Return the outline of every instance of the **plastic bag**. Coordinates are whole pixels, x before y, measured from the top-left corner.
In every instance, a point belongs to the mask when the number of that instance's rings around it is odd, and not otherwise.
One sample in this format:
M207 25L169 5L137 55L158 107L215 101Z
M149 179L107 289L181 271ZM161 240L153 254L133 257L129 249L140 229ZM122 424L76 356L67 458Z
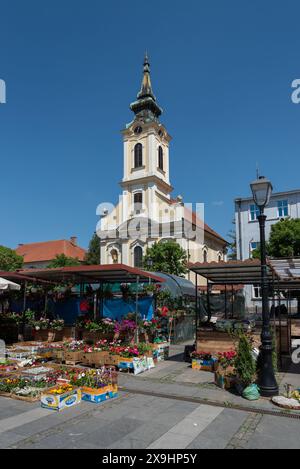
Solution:
M242 396L246 399L251 401L256 400L257 400L260 398L260 394L258 386L256 384L252 384L245 388L242 394Z

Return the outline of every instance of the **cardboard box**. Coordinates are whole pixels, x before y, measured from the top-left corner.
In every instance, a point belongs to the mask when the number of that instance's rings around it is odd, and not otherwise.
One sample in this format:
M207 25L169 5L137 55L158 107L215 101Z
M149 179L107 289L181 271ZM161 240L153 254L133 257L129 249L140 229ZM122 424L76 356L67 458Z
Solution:
M105 387L97 389L86 387L82 387L82 400L83 400L95 403L99 403L104 402L110 399L115 398L118 396L118 387L115 385L110 385Z
M48 389L41 394L41 406L48 409L58 411L77 405L81 402L82 394L81 389L77 388L73 389L72 391L68 391L62 394L51 394L49 391L56 388L56 387Z
M72 364L77 363L82 361L82 357L83 353L82 351L66 351L65 353L64 351L64 356L66 363L70 362Z
M214 372L216 367L217 359L213 358L209 359L211 360L197 359L193 358L192 361L192 369L204 371Z

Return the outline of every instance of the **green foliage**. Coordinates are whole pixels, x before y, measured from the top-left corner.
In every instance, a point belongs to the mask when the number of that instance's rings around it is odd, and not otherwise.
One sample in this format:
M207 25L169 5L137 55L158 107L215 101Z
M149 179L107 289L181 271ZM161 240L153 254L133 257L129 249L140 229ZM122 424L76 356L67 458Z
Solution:
M235 227L231 229L228 234L228 237L230 240L228 248L228 259L232 260L236 260L237 258L237 243L236 236L235 223L234 219L232 223L234 226Z
M153 264L150 270L163 272L180 276L182 276L188 271L187 266L187 255L184 249L175 241L167 241L165 242L160 242L153 244L153 246L147 248L146 254L144 258L144 267L147 268L147 262L150 258Z
M268 252L270 256L275 257L296 257L300 256L300 219L284 219L274 225L272 225L270 237L268 245Z
M18 269L21 269L23 265L23 257L18 255L15 251L9 248L2 246L0 246L0 270L5 271L14 271Z
M50 268L57 268L73 266L77 266L81 265L80 261L76 258L70 257L68 257L64 254L58 254L49 264L47 267Z
M238 336L237 354L235 360L235 368L238 376L240 380L244 386L249 386L253 381L255 377L256 371L256 364L251 352L252 352L252 343L250 338L246 334L241 332Z
M300 219L292 219L288 218L282 220L275 224L271 226L271 231L269 240L266 244L266 251L268 256L276 258L292 257L296 257L300 256ZM260 258L260 248L253 251L253 258Z
M85 263L88 265L98 265L100 261L100 240L96 233L95 233L90 241L88 251L86 254L85 259Z

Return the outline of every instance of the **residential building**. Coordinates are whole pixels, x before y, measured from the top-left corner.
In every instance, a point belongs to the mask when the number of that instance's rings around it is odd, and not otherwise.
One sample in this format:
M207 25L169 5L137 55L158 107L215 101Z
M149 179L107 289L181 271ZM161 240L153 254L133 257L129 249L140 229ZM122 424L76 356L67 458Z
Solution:
M239 198L235 199L235 219L236 231L237 253L237 259L242 260L252 258L252 253L259 245L260 236L258 219L259 211L254 202L252 197L246 198ZM266 239L269 240L272 225L286 218L300 218L300 189L283 192L273 193L271 197L270 202L265 209L265 214L267 218L266 223ZM249 286L245 288L246 300L246 305L251 312L261 305L261 290L259 286L251 287Z
M17 254L23 256L24 260L24 269L30 269L34 268L39 269L47 268L49 264L57 255L64 254L68 257L76 258L82 262L87 251L77 245L77 237L73 236L68 240L58 240L25 244L19 244L16 250Z

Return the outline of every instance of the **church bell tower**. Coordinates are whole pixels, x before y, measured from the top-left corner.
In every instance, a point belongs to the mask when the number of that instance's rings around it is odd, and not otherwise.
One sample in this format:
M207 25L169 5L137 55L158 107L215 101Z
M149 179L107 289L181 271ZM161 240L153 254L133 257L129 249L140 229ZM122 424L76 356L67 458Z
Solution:
M171 138L166 129L159 119L163 111L158 104L152 89L149 60L146 53L144 61L142 83L137 98L130 106L134 114L134 120L122 131L124 148L124 163L123 178L120 184L123 190L123 198L122 223L136 215L159 221L159 211L158 207L160 202L169 202L172 189L169 178L169 143Z

